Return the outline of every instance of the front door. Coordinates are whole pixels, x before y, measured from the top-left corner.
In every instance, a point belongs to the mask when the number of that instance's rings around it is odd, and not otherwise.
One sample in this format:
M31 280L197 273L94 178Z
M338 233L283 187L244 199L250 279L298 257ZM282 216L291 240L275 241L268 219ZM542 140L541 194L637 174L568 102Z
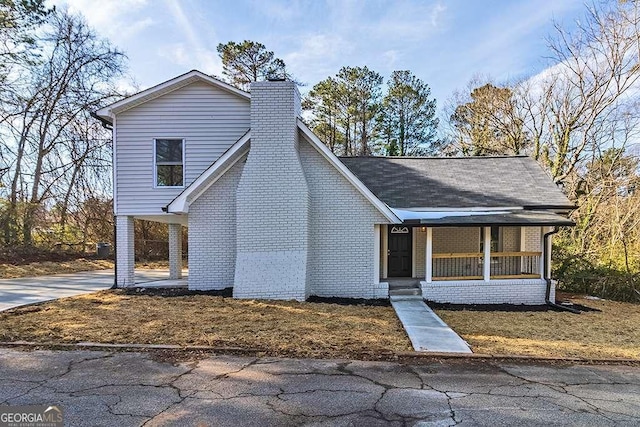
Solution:
M388 277L412 277L412 228L405 226L390 225L388 237Z

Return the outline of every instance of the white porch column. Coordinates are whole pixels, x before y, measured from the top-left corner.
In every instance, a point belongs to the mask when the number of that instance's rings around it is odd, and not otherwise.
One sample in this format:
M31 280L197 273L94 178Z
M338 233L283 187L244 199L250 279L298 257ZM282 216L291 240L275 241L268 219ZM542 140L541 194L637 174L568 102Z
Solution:
M426 238L425 263L426 261L425 272L425 281L428 283L432 283L433 267L433 262L432 258L433 252L433 227L427 227L426 232L427 233Z
M383 278L387 279L388 275L388 225L382 225L382 245L383 249L382 252L383 256L382 260L383 264Z
M169 280L182 278L182 224L169 224L168 236L169 240Z
M484 253L483 273L484 281L490 281L490 265L491 259L490 255L491 247L491 227L484 227L484 241L483 245Z
M540 227L540 252L541 254L539 258L539 266L540 276L542 278L546 278L544 265L545 255L546 257L544 250L544 237L545 229L544 227Z
M135 260L134 245L134 218L130 216L116 216L116 283L118 287L133 287L135 282L134 277Z
M519 230L520 234L520 238L519 251L523 252L527 251L526 246L526 228L522 226L520 226ZM521 270L523 273L525 270L525 259L522 255L520 258Z
M374 227L374 284L380 284L380 256L381 232L380 234L381 227L379 224L375 224Z

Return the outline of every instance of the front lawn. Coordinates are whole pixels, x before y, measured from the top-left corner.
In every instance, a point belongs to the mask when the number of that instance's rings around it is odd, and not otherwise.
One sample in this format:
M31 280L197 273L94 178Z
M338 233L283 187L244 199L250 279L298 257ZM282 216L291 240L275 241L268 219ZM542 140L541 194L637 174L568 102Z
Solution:
M256 350L265 355L299 357L388 359L398 352L412 351L411 345L391 306L341 305L317 302L237 300L222 296L167 293L163 296L122 290L109 290L0 312L0 341L29 341L45 343L72 343L81 342L198 345ZM474 352L487 354L595 358L631 358L640 360L640 305L600 300L588 300L573 296L574 303L601 310L584 312L578 315L554 311L479 311L436 308L437 314L471 344Z
M483 311L436 309L436 313L471 345L474 352L494 354L508 354L561 357L608 358L627 358L640 359L640 305L604 300L595 300L568 294L564 296L575 303L602 311L585 311L578 315L566 312L548 311L521 311L517 312Z
M0 313L0 341L72 342L133 343L221 346L261 350L267 355L280 356L342 358L372 358L392 352L411 351L412 347L391 306L368 306L270 301L238 300L208 295L166 296L132 294L122 290L110 290L15 309Z

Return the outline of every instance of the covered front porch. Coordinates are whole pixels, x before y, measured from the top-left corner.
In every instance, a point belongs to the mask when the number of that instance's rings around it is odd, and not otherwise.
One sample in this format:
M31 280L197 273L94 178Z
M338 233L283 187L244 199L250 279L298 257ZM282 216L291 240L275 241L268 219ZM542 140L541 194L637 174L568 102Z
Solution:
M435 302L461 304L544 304L547 299L555 301L554 285L547 296L547 280L550 276L550 243L545 245L544 236L554 228L550 226L498 225L482 225L440 226L416 224L381 226L380 281L388 283L392 294L399 289L421 294L424 299Z

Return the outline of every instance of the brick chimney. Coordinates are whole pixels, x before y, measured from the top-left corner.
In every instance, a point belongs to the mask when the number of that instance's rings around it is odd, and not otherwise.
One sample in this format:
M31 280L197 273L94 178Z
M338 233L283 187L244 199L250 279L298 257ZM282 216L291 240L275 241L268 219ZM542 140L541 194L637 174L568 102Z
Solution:
M297 119L301 113L300 96L295 83L288 81L264 81L251 84L251 136L250 149L236 193L236 263L234 285L234 298L296 299L303 300L308 296L307 263L309 241L309 191L299 156Z

